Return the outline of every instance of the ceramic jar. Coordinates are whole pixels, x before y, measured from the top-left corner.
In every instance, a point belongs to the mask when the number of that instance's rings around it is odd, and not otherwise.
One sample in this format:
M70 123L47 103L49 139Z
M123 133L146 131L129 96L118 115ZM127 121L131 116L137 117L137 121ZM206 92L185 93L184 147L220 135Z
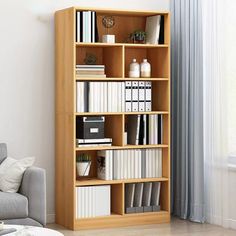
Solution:
M129 77L132 78L139 78L140 76L140 67L139 63L136 62L136 59L133 59L131 65L130 63Z
M147 62L147 59L143 59L143 62L141 64L141 77L144 78L150 78L151 76L151 67L150 63Z

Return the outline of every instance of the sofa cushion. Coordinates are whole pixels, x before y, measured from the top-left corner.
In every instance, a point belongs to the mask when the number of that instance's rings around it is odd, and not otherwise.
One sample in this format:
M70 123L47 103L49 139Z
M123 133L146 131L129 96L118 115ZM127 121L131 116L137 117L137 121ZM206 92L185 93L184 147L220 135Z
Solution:
M1 192L0 190L0 220L9 219L24 218L28 216L28 199L24 196L18 193L9 193Z
M0 165L1 163L7 156L7 147L5 143L0 143Z

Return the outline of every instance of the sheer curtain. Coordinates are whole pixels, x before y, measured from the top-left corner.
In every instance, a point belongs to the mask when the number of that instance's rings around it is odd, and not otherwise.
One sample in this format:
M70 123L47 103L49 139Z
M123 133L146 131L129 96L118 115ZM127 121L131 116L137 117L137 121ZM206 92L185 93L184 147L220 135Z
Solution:
M203 41L203 93L204 124L203 128L204 132L204 165L205 209L205 214L207 222L220 225L225 227L229 227L230 221L229 208L230 210L229 177L228 158L231 152L236 149L236 90L236 81L235 64L236 48L235 44L236 34L235 28L236 22L235 9L236 11L236 2L233 0L207 0L202 3L203 9Z

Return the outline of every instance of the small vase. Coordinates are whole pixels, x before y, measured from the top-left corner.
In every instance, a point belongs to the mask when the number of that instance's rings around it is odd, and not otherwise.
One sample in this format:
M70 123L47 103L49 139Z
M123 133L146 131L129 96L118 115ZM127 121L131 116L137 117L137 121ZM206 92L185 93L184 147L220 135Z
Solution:
M151 76L151 67L150 63L147 62L147 59L143 59L143 62L141 64L141 77L144 78L150 78Z
M140 67L139 63L136 62L136 59L133 59L131 65L130 63L129 77L132 78L139 78L140 76Z
M91 161L87 162L78 162L76 163L77 169L77 175L80 176L88 176L89 174L90 169L91 165Z

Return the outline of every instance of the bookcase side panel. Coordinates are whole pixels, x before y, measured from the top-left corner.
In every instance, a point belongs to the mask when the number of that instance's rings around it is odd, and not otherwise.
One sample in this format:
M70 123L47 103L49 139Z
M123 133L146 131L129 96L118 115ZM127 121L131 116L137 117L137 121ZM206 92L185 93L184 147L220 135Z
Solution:
M75 12L73 7L68 9L56 12L55 17L56 50L56 118L56 148L55 152L56 166L56 223L60 224L70 229L74 229L74 204L75 164L74 141L75 134L74 123L74 108L75 104L74 93L74 65L75 61L74 50L75 26Z

